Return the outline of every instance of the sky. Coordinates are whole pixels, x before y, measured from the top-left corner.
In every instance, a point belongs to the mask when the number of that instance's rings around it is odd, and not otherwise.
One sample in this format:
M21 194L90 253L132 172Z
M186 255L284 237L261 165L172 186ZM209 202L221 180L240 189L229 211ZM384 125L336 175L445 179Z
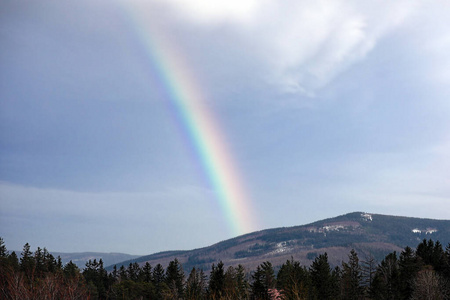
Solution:
M89 0L47 1L2 0L0 6L0 232L8 249L21 250L25 243L57 252L119 252L142 255L168 250L187 250L206 246L244 233L276 227L301 225L355 211L426 218L450 219L450 6L449 1L357 1L241 0L237 1L185 0Z

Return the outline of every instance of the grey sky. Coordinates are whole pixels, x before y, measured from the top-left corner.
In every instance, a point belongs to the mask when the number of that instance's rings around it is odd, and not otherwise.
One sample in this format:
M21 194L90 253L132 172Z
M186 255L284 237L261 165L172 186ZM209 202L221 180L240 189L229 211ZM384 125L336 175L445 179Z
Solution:
M219 1L153 0L99 1L2 1L0 12L0 234L10 249L21 249L24 243L64 252L95 251L146 254L164 250L202 247L233 236L200 164L172 115L142 39L153 28L158 28L177 48L189 65L225 135L253 204L253 214L259 229L302 224L356 210L378 213L446 219L450 217L450 38L449 6L448 2L392 1Z

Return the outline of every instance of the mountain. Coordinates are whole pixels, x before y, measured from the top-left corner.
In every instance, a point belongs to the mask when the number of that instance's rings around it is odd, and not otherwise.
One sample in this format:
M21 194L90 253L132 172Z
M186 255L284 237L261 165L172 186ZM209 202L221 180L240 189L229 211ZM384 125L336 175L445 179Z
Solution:
M131 262L137 262L141 265L148 261L153 267L160 262L165 268L171 260L178 259L188 273L192 267L201 268L206 271L211 269L211 264L221 261L227 266L236 266L240 264L249 269L254 269L264 261L269 261L275 266L279 266L291 257L308 267L316 256L322 253L327 252L331 265L337 265L346 260L351 249L355 249L362 260L369 255L373 255L379 261L387 254L394 251L401 252L407 245L413 248L424 239L438 240L445 246L450 243L450 220L438 220L393 216L355 212L333 218L327 219L304 225L263 230L220 242L211 246L187 251L166 251L125 261L116 266L127 265Z
M50 252L56 258L60 255L63 265L71 261L77 265L80 269L84 268L87 261L96 259L97 260L102 259L105 266L116 264L125 261L123 260L128 260L135 259L141 257L138 255L132 255L121 253L110 253L90 252L76 253L72 253ZM21 253L20 252L15 253Z

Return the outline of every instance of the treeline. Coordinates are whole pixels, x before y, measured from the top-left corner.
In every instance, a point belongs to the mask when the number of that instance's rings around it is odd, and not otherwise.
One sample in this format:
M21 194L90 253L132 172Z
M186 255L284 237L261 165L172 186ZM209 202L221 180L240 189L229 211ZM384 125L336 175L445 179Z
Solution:
M349 253L347 262L332 268L328 260L327 253L318 255L309 267L303 266L293 259L288 260L276 270L269 261L263 263L254 270L246 270L241 266L225 268L224 263L213 264L207 276L203 270L193 268L186 277L182 267L177 259L171 261L165 270L160 263L153 267L148 263L141 266L137 263L131 263L127 266L116 267L110 272L105 271L102 260L88 261L82 271L72 261L63 266L60 258L55 258L45 249L38 248L34 253L30 251L30 246L26 243L19 259L14 252L9 253L0 237L0 299L187 299L314 299L347 299L450 299L450 244L444 249L439 241L423 240L415 250L407 246L399 255L395 252L389 254L379 263L371 256L360 259L354 249Z

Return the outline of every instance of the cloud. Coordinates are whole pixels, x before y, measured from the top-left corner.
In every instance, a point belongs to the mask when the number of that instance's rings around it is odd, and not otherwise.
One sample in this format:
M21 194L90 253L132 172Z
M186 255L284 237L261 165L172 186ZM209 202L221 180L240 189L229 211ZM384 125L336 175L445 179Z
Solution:
M364 58L376 46L378 41L406 22L420 8L415 1L380 2L340 1L277 1L273 0L261 1L216 1L196 0L192 1L171 0L163 2L172 12L198 30L208 32L214 31L217 44L223 38L231 49L236 46L240 49L233 54L250 56L246 53L251 49L251 59L256 60L255 65L263 65L265 72L264 80L285 92L313 96L317 90L323 87L348 68ZM161 0L155 2L161 4Z

